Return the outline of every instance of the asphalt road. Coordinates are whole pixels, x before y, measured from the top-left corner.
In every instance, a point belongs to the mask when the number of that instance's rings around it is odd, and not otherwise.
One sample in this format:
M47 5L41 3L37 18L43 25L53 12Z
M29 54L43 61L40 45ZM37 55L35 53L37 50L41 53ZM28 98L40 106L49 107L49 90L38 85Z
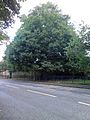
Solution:
M29 82L23 82L4 80L0 79L0 120L90 120L90 89L85 89L75 88L56 86L48 85L31 83Z

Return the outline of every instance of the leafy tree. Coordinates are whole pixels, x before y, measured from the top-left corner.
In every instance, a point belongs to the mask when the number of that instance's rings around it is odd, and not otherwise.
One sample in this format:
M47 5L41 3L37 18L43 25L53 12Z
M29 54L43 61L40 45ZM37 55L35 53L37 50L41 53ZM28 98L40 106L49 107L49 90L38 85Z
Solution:
M3 71L7 70L7 65L5 61L1 61L0 64L0 72L4 72Z
M86 68L87 72L89 72L90 74L90 26L85 24L84 25L84 21L80 26L81 31L79 32L80 40L83 42L85 51L86 53L86 61L85 59L86 63Z
M0 31L0 45L2 45L4 43L8 42L9 38L3 31Z
M89 27L83 23L84 24L80 24L80 28L79 35L77 38L79 39L74 38L76 39L71 40L66 48L65 48L68 61L66 64L66 68L71 72L74 74L78 73L82 73L86 74L89 70L90 72L90 63L89 65L90 61L90 57L88 56L88 52L86 51L88 51L90 47L89 44L90 46L90 40L89 35L90 31L89 33Z
M8 39L8 36L3 32L3 28L4 29L10 26L11 26L11 25L14 21L14 17L17 13L17 16L19 14L20 6L19 2L20 2L21 1L26 1L24 0L19 0L19 1L18 3L17 0L0 0L0 41Z
M20 4L15 0L0 0L0 23L2 23L3 22L5 26L7 26L11 25L12 21L13 23L13 16L14 18L15 14L19 14L20 6ZM20 1L22 0L20 0L18 0ZM24 1L26 0L23 0Z
M77 37L73 27L70 23L69 20L70 19L68 15L63 15L61 11L62 10L59 10L57 6L53 5L53 4L48 2L47 4L42 4L41 6L37 6L28 16L24 16L22 20L22 25L20 29L19 29L17 33L14 41L9 45L7 49L6 56L10 62L12 64L16 66L18 70L23 70L27 71L31 70L38 71L57 72L64 72L65 68L65 64L67 60L65 52L65 48L67 47L69 42Z
M85 53L85 49L82 48L84 48L82 44L79 39L74 39L76 40L70 41L70 44L69 42L68 47L66 47L66 53L68 61L66 64L67 67L66 67L70 72L74 74L82 72L82 73L85 72L87 64L86 59Z
M88 51L90 51L90 26L85 24L84 23L83 21L80 25L80 29L79 34L81 40L84 44L85 45L85 49Z

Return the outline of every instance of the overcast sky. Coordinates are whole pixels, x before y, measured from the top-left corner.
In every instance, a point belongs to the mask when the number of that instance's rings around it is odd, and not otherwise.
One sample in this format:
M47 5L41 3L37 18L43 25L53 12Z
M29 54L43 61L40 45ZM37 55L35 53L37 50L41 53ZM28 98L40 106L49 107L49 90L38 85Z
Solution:
M22 7L20 11L21 14L25 14L27 15L29 10L36 6L37 5L48 2L49 1L53 3L58 5L58 6L62 11L63 14L67 14L71 17L71 21L77 26L81 21L82 20L87 24L89 24L90 26L90 13L89 15L90 7L90 0L27 0L26 2L22 3L21 4ZM8 35L9 35L10 39L13 39L15 35L16 32L20 26L21 25L18 19L16 19L16 22L13 26L13 28L9 28L7 31ZM0 46L0 61L2 60L2 56L4 55L5 48L4 44L3 46Z

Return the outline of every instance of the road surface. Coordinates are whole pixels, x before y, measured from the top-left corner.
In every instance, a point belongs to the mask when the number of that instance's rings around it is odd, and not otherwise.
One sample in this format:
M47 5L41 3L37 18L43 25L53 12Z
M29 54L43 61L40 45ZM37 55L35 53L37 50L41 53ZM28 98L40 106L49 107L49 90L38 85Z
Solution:
M56 86L50 85L38 84L27 82L14 81L8 80L4 80L0 79L0 120L90 120L90 90L88 89L83 89L66 87Z

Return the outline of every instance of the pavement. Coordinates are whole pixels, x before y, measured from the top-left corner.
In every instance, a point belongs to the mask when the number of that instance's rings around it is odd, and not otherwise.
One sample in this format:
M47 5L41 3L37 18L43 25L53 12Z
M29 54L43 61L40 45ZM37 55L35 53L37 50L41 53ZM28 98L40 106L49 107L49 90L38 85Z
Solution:
M68 83L67 84L65 83L61 83L55 82L57 83L53 82L49 82L51 83L45 82L41 82L39 83L44 83L45 84L58 86L68 87L79 88L90 89L90 85L82 84L76 84L70 83L72 84Z
M68 87L58 86L51 85L39 84L29 82L8 80L0 79L0 120L90 120L90 89L85 89Z

